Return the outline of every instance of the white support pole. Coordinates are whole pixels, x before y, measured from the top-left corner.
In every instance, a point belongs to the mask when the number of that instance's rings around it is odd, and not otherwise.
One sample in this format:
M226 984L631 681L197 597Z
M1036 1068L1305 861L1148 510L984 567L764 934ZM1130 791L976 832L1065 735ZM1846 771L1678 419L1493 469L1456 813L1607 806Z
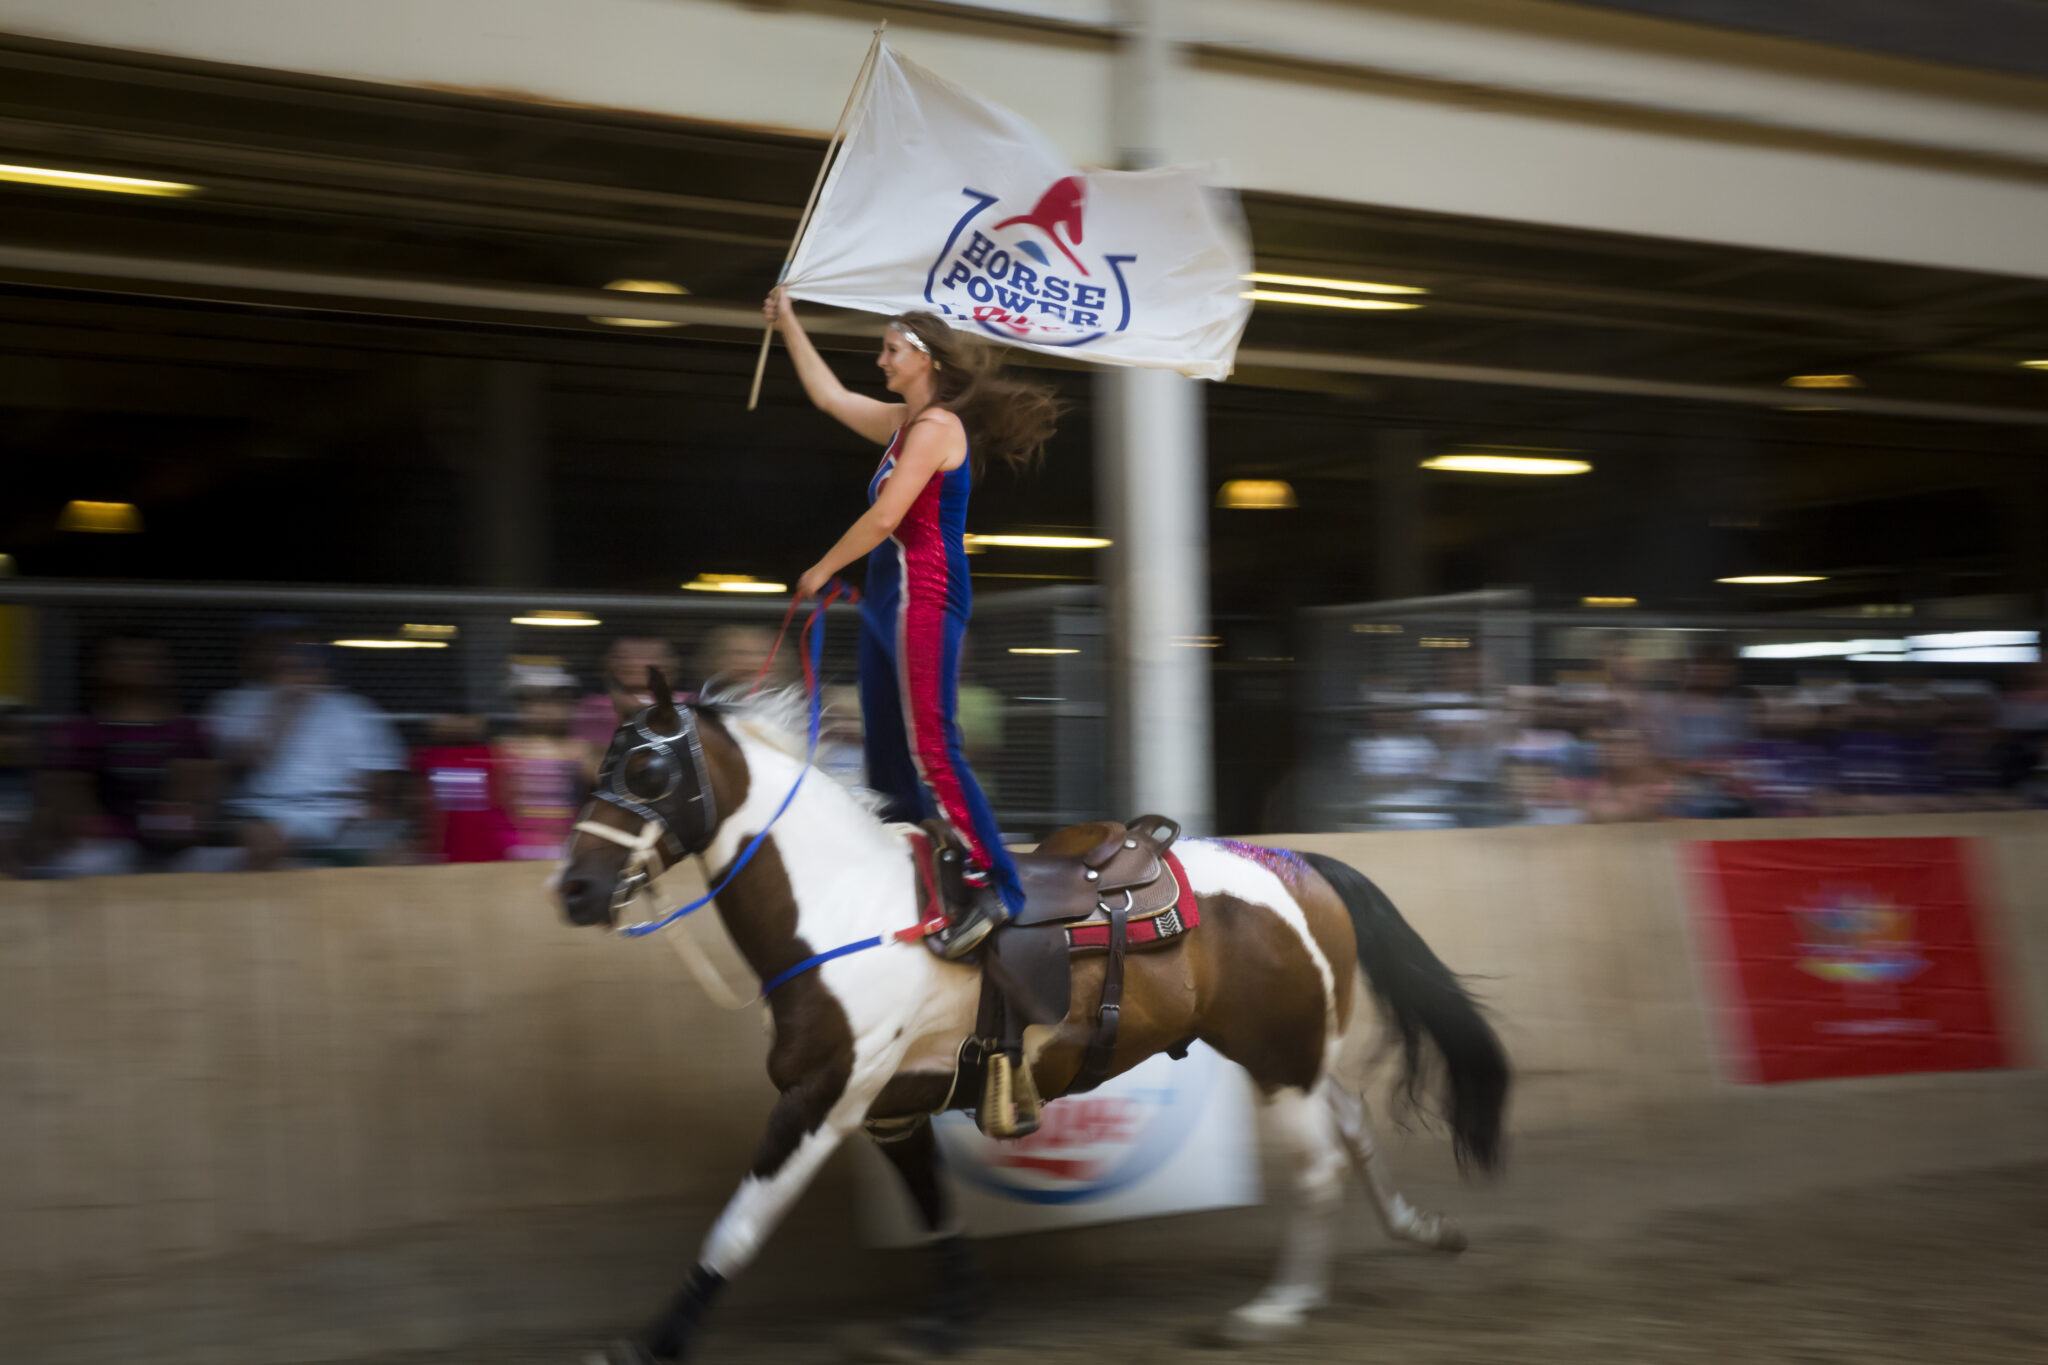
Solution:
M1197 382L1172 373L1119 367L1099 372L1098 493L1100 515L1114 543L1106 563L1114 800L1119 817L1155 811L1178 819L1191 834L1214 831L1210 667L1215 653L1208 620L1207 492L1203 394ZM1165 161L1166 98L1175 54L1162 22L1170 7L1161 0L1122 0L1116 135L1126 166L1140 168Z

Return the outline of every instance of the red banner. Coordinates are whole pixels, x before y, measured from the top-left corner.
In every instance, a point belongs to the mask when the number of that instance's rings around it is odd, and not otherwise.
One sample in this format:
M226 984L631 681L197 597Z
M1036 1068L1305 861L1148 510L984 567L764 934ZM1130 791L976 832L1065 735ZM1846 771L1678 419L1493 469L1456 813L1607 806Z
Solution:
M1705 951L1731 995L1732 1034L1742 1041L1748 1081L1768 1083L1864 1075L2001 1068L2011 1064L2001 1010L1987 962L1988 928L1967 867L1969 841L1951 838L1713 841L1694 845L1717 933L1707 935Z

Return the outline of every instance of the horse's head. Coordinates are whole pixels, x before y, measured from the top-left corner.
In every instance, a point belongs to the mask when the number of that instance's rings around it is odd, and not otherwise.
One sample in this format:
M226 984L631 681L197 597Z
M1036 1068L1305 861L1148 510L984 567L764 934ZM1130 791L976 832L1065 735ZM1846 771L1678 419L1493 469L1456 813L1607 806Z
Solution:
M686 701L679 705L660 669L650 667L648 681L653 703L644 706L613 679L609 685L621 722L597 772L591 798L581 812L558 875L557 889L567 918L576 925L615 925L622 909L668 867L707 848L722 821L745 795L745 764L714 717Z

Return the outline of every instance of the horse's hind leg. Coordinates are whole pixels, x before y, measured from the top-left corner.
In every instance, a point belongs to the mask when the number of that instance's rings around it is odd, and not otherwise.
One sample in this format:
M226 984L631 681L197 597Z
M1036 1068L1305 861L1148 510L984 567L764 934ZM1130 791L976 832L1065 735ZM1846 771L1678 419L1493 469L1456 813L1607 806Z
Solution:
M1462 1229L1442 1214L1416 1210L1395 1187L1386 1157L1377 1148L1363 1099L1346 1089L1332 1077L1326 1076L1318 1088L1352 1161L1370 1195L1377 1216L1389 1237L1452 1253L1463 1251L1468 1244Z
M942 1354L951 1354L959 1349L968 1323L985 1309L985 1290L966 1236L959 1226L949 1193L941 1178L941 1162L931 1119L921 1116L906 1128L893 1123L868 1126L871 1137L902 1179L931 1237L938 1281L931 1311L904 1324L915 1344Z
M1345 1148L1332 1108L1313 1094L1287 1088L1274 1094L1270 1108L1294 1167L1293 1200L1285 1243L1274 1277L1258 1296L1232 1312L1227 1331L1234 1340L1264 1341L1300 1329L1309 1314L1327 1303L1327 1282L1334 1221L1341 1207Z

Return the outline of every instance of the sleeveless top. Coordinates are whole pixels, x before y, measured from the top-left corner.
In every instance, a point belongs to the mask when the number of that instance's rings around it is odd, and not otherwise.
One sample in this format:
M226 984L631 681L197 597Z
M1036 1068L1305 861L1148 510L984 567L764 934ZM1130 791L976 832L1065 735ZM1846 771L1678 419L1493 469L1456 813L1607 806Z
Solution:
M948 611L964 619L971 609L972 594L964 542L966 513L972 487L971 457L954 469L935 473L903 516L891 537L870 553L866 602L872 610L894 613L897 594L905 589L918 598L937 595ZM896 470L904 428L897 429L867 489L870 506L878 499L883 486Z

